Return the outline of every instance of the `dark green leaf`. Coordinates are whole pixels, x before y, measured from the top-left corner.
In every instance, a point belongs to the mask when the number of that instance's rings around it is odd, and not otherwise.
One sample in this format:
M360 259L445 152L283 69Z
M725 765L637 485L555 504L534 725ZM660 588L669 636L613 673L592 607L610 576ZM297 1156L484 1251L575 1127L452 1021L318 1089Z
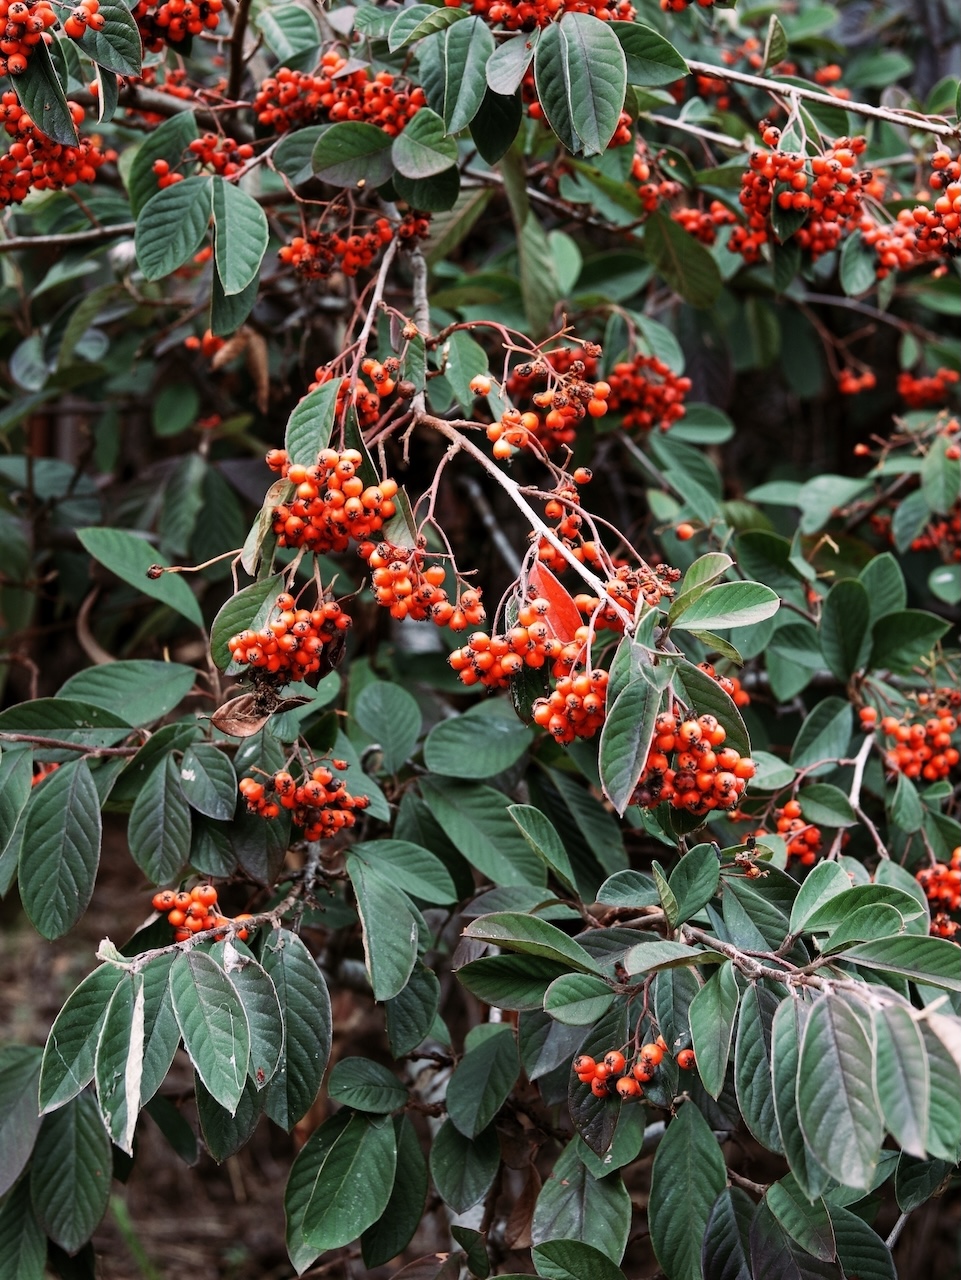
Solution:
M579 1159L575 1144L570 1144L559 1157L537 1200L531 1228L532 1240L535 1246L558 1238L579 1240L599 1250L615 1263L620 1261L626 1245L631 1218L631 1202L620 1175L615 1172L599 1180Z
M77 131L60 81L54 68L49 48L41 41L33 47L25 70L10 79L24 109L30 116L38 130L60 145L76 146L78 141Z
M541 1008L547 990L554 980L569 973L569 963L528 956L486 956L468 963L457 971L459 980L465 988L484 1002L503 1009L522 1010L533 1010Z
M156 160L163 159L174 169L180 164L190 142L198 137L196 119L193 111L182 111L164 121L149 133L138 146L126 177L126 183L132 212L136 218L150 198L160 190L153 166Z
M0 1168L0 1197L4 1196L17 1180L29 1160L40 1126L38 1099L38 1086L41 1064L41 1051L37 1048L20 1045L9 1045L0 1049L0 1149L4 1154L3 1164Z
M61 937L81 918L90 902L99 865L102 827L99 799L89 766L84 758L65 763L45 781L26 811L23 842L18 871L19 889L24 909L38 932L47 939Z
M948 622L926 611L909 609L883 616L875 624L869 665L875 669L885 669L902 674L911 674L916 664L929 655L933 647L950 627Z
M548 988L544 996L543 1008L551 1017L564 1024L574 1026L592 1025L610 1008L614 1000L614 994L609 984L603 978L581 973L577 974L566 974L554 980Z
M89 1238L106 1210L110 1191L111 1171L110 1141L103 1126L97 1105L91 1094L82 1094L60 1109L44 1117L33 1155L30 1184L33 1207L42 1228L51 1239L68 1253L76 1253Z
M127 723L137 726L161 719L175 709L192 688L196 677L194 669L181 663L146 660L130 660L108 663L83 670L68 679L60 688L57 695L102 707L122 717Z
M608 708L601 733L599 751L599 767L603 789L619 814L623 815L645 766L654 733L654 724L660 708L661 695L643 675L637 675L631 679Z
M925 1145L929 1120L929 1100L930 1092L928 1062L923 1037L909 1011L901 1005L891 1004L872 1010L877 1046L875 1065L875 1085L886 1127L904 1151L922 1159L926 1153Z
M174 880L184 864L190 844L190 810L180 786L180 769L172 756L168 756L163 767L155 770L147 777L134 803L129 819L128 838L131 855L136 863L154 884L163 885Z
M538 1245L532 1250L532 1256L539 1275L551 1280L624 1280L624 1274L603 1251L578 1239L553 1239Z
M645 225L644 252L670 287L694 308L710 307L716 299L722 283L719 269L709 250L689 236L678 224L658 211L650 217Z
M187 748L180 764L179 777L180 787L185 798L193 809L215 820L228 821L233 817L237 799L237 778L228 755L211 745L198 744Z
M444 1202L456 1213L464 1213L483 1198L492 1184L500 1163L500 1147L493 1126L471 1139L467 1138L457 1130L450 1120L445 1120L435 1135L430 1152L430 1173L433 1182Z
M502 792L478 783L445 779L434 775L421 780L421 792L432 814L457 848L472 865L493 883L503 885L545 885L546 871L543 864L520 833L508 813L509 800Z
M392 53L430 35L441 31L455 23L469 20L464 12L456 8L445 10L429 4L416 4L405 9L394 19L388 34L388 48Z
M829 1209L836 1239L838 1257L846 1275L851 1276L857 1275L858 1280L897 1280L897 1273L889 1250L883 1241L861 1217L840 1206L830 1205Z
M822 1261L833 1261L836 1256L834 1233L826 1206L821 1198L810 1201L790 1173L768 1188L764 1201L768 1208L789 1236L806 1251Z
M346 121L331 125L317 140L310 160L312 172L323 181L335 186L354 187L359 184L373 188L381 185L391 177L395 166L391 157L392 138L375 125L360 121Z
M362 1233L361 1242L364 1263L369 1268L381 1266L402 1252L412 1237L422 1217L428 1188L428 1176L427 1167L417 1134L408 1116L404 1115L394 1118L397 1148L397 1158L393 1189L381 1218Z
M905 977L914 981L952 991L961 991L961 950L954 944L945 939L934 937L903 936L862 943L842 953L845 960L870 969Z
M770 1150L780 1153L781 1144L771 1087L771 1057L772 1023L781 999L771 991L755 982L750 984L741 999L735 1048L735 1084L737 1099L747 1127L759 1142Z
M842 828L857 825L858 818L847 796L839 788L829 784L814 783L799 791L798 798L802 807L802 814L806 821L833 828Z
M775 1015L772 1030L771 1046L773 1097L782 1144L792 1172L810 1201L822 1193L829 1180L827 1175L814 1160L804 1140L798 1116L796 1090L801 1038L811 1006L793 998L782 1002Z
M161 280L185 264L198 250L207 230L211 216L211 179L205 176L193 176L160 190L148 200L138 218L135 240L138 261L145 278L150 281Z
M299 937L285 928L273 931L265 942L261 956L263 966L273 983L279 1000L286 1032L283 1052L276 1074L268 1086L265 1102L265 1111L278 1125L289 1131L311 1106L319 1089L330 1052L332 1023L330 1001L325 981L313 958Z
M251 584L230 597L219 611L212 625L210 635L211 657L222 672L228 668L232 660L227 641L242 630L253 628L263 609L269 613L270 604L283 589L284 579L283 574L277 574Z
M835 583L825 599L820 622L820 646L830 670L841 680L845 681L865 664L870 646L871 607L868 592L863 583L855 579L845 579Z
M88 25L78 45L79 49L100 66L121 76L140 76L142 67L142 42L140 32L128 6L120 0L100 0L99 13L107 21L101 30L96 31Z
M326 382L302 398L292 412L286 426L284 446L291 462L311 466L316 463L319 453L328 446L332 432L339 384L335 378Z
M347 869L355 894L362 927L364 952L375 1000L387 1000L397 995L406 985L417 957L418 926L417 921L409 902L391 881L377 873L370 864L350 854L347 859Z
M212 208L214 224L214 241L216 269L225 295L229 297L241 293L257 275L267 247L269 235L266 215L256 200L237 185L217 176L212 179Z
M479 917L464 928L464 936L497 944L502 948L548 959L585 973L601 974L601 969L585 949L556 926L537 916L519 913L501 912Z
M250 1049L250 1031L243 1005L235 987L210 956L195 950L179 954L171 967L170 982L174 1010L186 1049L205 1086L218 1103L233 1113L238 1106L245 1086Z
M820 702L806 718L797 735L791 754L791 763L796 768L805 768L815 775L828 767L828 762L833 762L845 756L852 731L852 710L848 701L835 697L829 697ZM825 762L823 767L810 770L817 762Z
M710 901L716 891L720 872L720 865L713 846L709 844L701 844L688 851L671 874L669 884L677 903L677 922L685 922L695 915Z
M421 179L443 172L457 161L457 146L455 141L447 135L443 119L435 112L427 108L421 108L408 123L402 132L393 141L390 156L394 165L401 174L412 179Z
M440 994L440 983L433 971L419 963L414 969L406 986L398 995L385 1002L386 1023L388 1038L393 1056L398 1057L410 1052L423 1042L431 1028L439 1006Z
M720 1149L708 1124L694 1103L689 1101L682 1105L670 1123L655 1155L651 1178L651 1189L648 1209L651 1241L658 1260L672 1280L701 1280L701 1245L717 1198L726 1185L726 1171Z
M0 1273L4 1280L43 1280L47 1251L47 1241L37 1221L31 1203L29 1179L25 1178L0 1205Z
M399 685L384 681L373 681L362 690L353 707L353 713L359 725L382 750L384 769L389 773L395 773L408 761L420 734L422 723L421 712L414 697ZM427 761L425 744L425 760L429 768L436 769L436 765ZM458 718L444 723L459 724L462 718Z
M687 63L671 43L651 27L638 22L615 21L608 24L621 44L626 56L627 84L649 87L672 84L688 73Z
M348 1056L338 1060L331 1072L328 1082L328 1093L334 1101L360 1111L381 1114L395 1110L405 1104L408 1096L406 1088L391 1071L367 1058Z
M248 1079L235 1112L222 1107L205 1088L199 1076L195 1074L195 1092L198 1118L203 1139L208 1151L215 1161L221 1163L239 1150L252 1136L261 1114L262 1101L253 1081Z
M58 1015L49 1034L43 1057L39 1089L39 1105L44 1112L61 1106L75 1096L93 1079L97 1042L110 999L123 977L123 970L114 965L102 964L84 979L71 994Z
M714 1203L701 1246L701 1263L704 1280L752 1280L750 1263L749 1232L755 1206L746 1193L738 1188L725 1188Z
M489 27L481 17L472 17L451 26L424 45L420 52L420 70L429 105L442 117L450 134L456 134L474 119L487 91L486 66L495 49L494 40Z
M504 1024L493 1024L482 1038L469 1045L467 1052L452 1074L447 1088L446 1105L450 1121L468 1138L475 1138L491 1123L515 1084L519 1069L517 1049L512 1028Z
M160 578L152 579L147 576L148 569L155 564L165 564L165 560L149 542L128 531L117 528L86 528L77 530L78 539L90 555L118 577L141 592L162 602L198 626L203 626L203 617L196 598L181 576L175 574L163 574ZM185 184L178 184L164 190L176 190Z

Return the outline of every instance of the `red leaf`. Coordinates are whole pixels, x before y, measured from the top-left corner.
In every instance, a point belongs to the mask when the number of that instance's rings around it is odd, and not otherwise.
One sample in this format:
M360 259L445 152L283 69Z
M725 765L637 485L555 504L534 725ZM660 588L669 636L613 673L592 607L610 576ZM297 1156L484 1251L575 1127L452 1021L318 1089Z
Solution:
M540 563L536 563L529 574L530 586L535 594L548 600L550 607L546 620L555 637L566 643L572 641L578 628L582 625L583 620L571 595L549 568Z

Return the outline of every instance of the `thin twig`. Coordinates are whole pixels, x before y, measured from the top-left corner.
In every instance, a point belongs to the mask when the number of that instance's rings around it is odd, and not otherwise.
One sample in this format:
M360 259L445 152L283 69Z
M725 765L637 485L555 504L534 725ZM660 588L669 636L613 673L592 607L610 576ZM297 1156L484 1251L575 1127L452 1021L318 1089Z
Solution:
M0 254L18 251L52 247L72 247L76 245L96 243L117 237L133 235L136 230L136 223L130 222L97 227L84 231L59 234L13 237L0 241Z
M94 746L46 736L12 732L0 732L0 740L4 741L28 743L50 749L77 751L85 756L107 757L134 756L141 749L141 745L120 747Z
M776 81L709 63L688 60L688 66L692 71L727 81L744 84L764 90L773 95L787 98L794 97L827 105L867 117L883 120L893 124L928 132L944 137L958 136L959 127L943 121L939 123L930 117L905 111L901 111L838 98L829 94L801 86Z

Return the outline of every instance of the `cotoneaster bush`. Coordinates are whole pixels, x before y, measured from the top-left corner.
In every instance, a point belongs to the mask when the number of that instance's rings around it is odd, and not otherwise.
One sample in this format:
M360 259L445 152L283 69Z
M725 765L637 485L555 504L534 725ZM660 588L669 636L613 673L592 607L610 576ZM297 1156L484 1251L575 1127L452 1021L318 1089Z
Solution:
M170 1158L228 1160L269 1124L286 1173L285 1220L262 1223L276 1243L256 1273L476 1277L877 1280L911 1273L912 1213L956 1189L961 1136L961 839L959 813L961 533L958 81L932 70L952 55L898 12L800 3L789 12L650 0L598 8L576 0L343 6L181 0L0 3L3 408L0 466L0 881L11 948L67 938L82 974L48 1028L32 1025L26 1000L0 1055L0 1280L98 1274L93 1238L106 1212L132 1238L120 1183L140 1176L145 1111L171 1142ZM102 850L139 926L127 937L98 874ZM237 1275L197 1237L190 1247L205 1274Z

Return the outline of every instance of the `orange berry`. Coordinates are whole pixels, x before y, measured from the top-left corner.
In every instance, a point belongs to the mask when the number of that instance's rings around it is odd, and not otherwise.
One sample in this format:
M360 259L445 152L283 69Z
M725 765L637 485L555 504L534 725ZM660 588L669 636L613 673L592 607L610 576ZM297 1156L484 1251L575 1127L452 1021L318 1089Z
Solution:
M694 536L695 532L694 526L687 522L683 522L676 527L675 532L675 536L681 541L685 541L689 540Z

